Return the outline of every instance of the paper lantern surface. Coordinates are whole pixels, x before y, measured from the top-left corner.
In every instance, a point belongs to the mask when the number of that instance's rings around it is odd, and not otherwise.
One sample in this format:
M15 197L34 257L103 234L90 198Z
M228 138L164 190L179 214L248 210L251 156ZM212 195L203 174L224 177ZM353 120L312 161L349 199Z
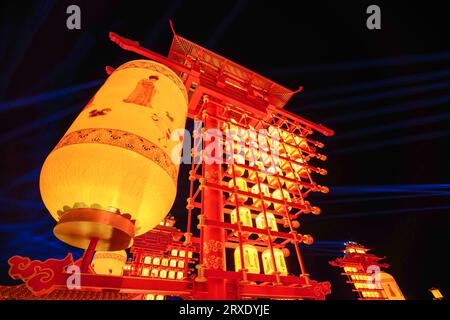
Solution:
M119 218L124 215L133 221L135 235L140 235L154 228L168 213L175 199L178 173L178 164L173 162L171 157L173 149L178 142L170 139L172 132L176 129L185 127L187 108L187 94L183 83L173 71L161 64L146 60L137 60L126 63L115 70L76 119L56 147L48 156L41 171L40 182L41 196L47 208L58 223L54 231L56 236L66 243L82 248L86 248L91 237L100 238L97 249L102 250L119 250L131 245L129 225Z

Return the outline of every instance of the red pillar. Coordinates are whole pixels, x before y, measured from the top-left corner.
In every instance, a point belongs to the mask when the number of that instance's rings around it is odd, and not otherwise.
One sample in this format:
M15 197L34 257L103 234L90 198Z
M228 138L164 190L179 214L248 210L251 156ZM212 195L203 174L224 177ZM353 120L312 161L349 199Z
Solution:
M226 270L225 251L225 230L217 227L205 226L203 229L203 259L202 263L206 269L221 270ZM221 191L208 188L203 189L202 213L207 220L214 220L223 222L223 195ZM216 300L226 299L226 288L225 279L216 279L208 278L206 285L208 293L207 299ZM222 179L222 167L220 162L211 164L204 163L204 176L208 182L219 183ZM220 129L218 121L207 116L204 122L206 130L211 129ZM217 115L218 111L217 105L207 102L206 110L208 115ZM211 141L205 141L204 148L211 144L218 144L215 141L216 138L212 138ZM214 153L210 156L216 156Z
M88 248L86 249L82 259L80 270L83 273L87 273L93 256L95 252L95 249L97 245L99 239L97 238L92 238L90 241Z

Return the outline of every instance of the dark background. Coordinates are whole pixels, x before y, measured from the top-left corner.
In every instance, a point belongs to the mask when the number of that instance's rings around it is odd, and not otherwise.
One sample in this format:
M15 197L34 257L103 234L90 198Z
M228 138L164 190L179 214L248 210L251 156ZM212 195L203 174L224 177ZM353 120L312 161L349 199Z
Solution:
M326 145L328 176L319 178L320 184L330 185L331 193L313 200L323 209L320 217L305 217L300 232L312 233L317 244L304 249L306 267L313 279L331 281L333 292L329 299L351 299L356 298L337 269L328 265L328 261L342 255L343 243L349 240L361 242L392 265L388 271L394 275L407 299L430 299L429 287L440 287L444 295L448 292L449 280L447 269L449 213L449 113L450 50L448 16L442 2L380 1L288 1L173 1L1 1L0 21L0 284L13 284L7 275L7 258L16 254L29 256L34 259L61 258L70 250L78 257L80 252L57 241L52 234L54 222L40 201L38 178L43 161L105 78L104 66L109 65L115 67L137 56L120 49L107 38L109 30L138 41L143 45L162 54L167 54L172 39L168 18L173 19L177 33L292 89L304 85L304 91L293 98L286 108L290 111L334 129L335 138L320 138ZM183 221L187 191L186 168L182 168L178 197L172 213ZM82 30L66 29L66 7L74 2L82 8ZM366 29L366 9L369 4L379 4L382 12L382 30Z

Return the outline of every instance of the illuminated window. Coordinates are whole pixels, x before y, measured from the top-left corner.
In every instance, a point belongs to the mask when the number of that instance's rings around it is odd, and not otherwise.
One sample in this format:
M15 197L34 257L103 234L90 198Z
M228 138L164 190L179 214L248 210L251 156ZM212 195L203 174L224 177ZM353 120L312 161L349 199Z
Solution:
M155 257L154 259L153 257L153 265L160 265L160 258L159 257Z
M162 295L157 295L156 298L156 300L164 300L164 296Z
M167 271L163 269L163 270L160 271L159 276L159 277L164 279L167 278Z
M151 277L158 277L159 269L155 268L151 270Z
M170 262L170 267L176 267L177 265L177 260L173 259L171 259Z
M161 261L161 265L164 266L168 266L169 260L167 258L163 258Z
M142 276L148 277L150 273L150 269L148 268L143 268L142 271Z
M181 260L179 261L178 262L178 268L184 268L185 264L186 263L182 260Z
M183 276L183 272L179 271L178 273L177 271L177 278L178 280L183 279L184 275Z
M188 257L191 258L193 257L193 252L189 251L188 253Z
M150 256L146 256L144 259L144 264L151 264L152 257Z
M173 249L171 252L172 257L173 256L177 256L178 254L178 250L177 249Z
M146 294L145 297L146 300L155 300L155 296L152 294Z
M168 278L171 279L175 279L175 275L176 275L175 271L172 270L168 272Z
M185 257L186 252L184 250L180 250L179 252L179 256L181 257Z

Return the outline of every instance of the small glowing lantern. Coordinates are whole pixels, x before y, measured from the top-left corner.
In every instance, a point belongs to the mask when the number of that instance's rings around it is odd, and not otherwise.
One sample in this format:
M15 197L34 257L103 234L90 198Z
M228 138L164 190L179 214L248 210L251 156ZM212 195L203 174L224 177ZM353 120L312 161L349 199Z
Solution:
M164 295L157 295L156 298L156 300L164 300Z
M243 226L252 227L253 227L253 225L251 213L249 209L245 207L244 207L239 206L239 218ZM230 219L233 224L237 223L237 212L236 208L231 211L230 215Z
M161 266L168 266L168 259L167 258L163 258L161 261Z
M266 170L268 170L267 178L268 184L272 187L277 188L283 186L284 182L284 180L279 178L279 177L283 177L283 173L279 165L275 165L275 166L270 167ZM276 174L276 173L278 173L278 178Z
M180 260L179 262L178 260L178 263L177 267L180 268L184 268L185 264L186 263L182 260Z
M260 193L261 193L266 197L271 197L270 191L268 185L263 183L258 184L260 185L256 184L251 188L251 192L257 195L259 195L257 197L253 198L253 205L260 210L262 209L262 203L264 202L265 207L267 208L270 206L271 202L267 200L261 201L260 197L258 199Z
M186 251L184 250L180 250L179 253L179 257L185 257L186 255Z
M283 201L283 198L287 203L291 202L291 198L289 193L287 190L283 189L278 189L273 192L272 197L279 200ZM285 205L284 204L274 203L274 207L276 211L280 211L285 209ZM288 210L292 209L290 208L292 207L288 207Z
M175 271L171 270L170 272L169 270L168 277L168 278L173 280L174 278L175 280L176 275Z
M275 216L271 213L266 213L267 221L271 229L271 231L278 231L277 223L276 220ZM262 211L255 219L257 228L262 229L266 229L266 223L265 219L264 214Z
M249 172L248 179L255 183L256 183L258 178L260 182L264 182L264 181L266 178L267 174L266 172L267 170L262 162L257 160L257 161L254 162L250 164L253 168L253 170L249 170Z
M227 169L227 173L232 176L233 174L233 166L234 168L235 175L239 177L244 175L245 171L246 170L242 167L234 164L245 164L245 160L244 156L238 154L234 154L233 157L233 164L229 164L228 168Z
M177 280L183 279L184 276L182 271L178 271L177 274L176 278L179 279Z
M286 180L286 188L290 191L296 191L299 189L301 190L303 186L295 182L289 181ZM291 172L293 171L286 173L286 178L288 178L292 180L298 181L300 180L300 176L295 172Z
M171 255L174 256L178 256L178 250L176 249L172 249L171 251Z
M123 270L126 263L127 257L125 250L110 252L96 251L92 261L92 267L97 274L111 275L115 275L119 276L123 274Z
M187 94L182 80L169 68L161 64L147 60L137 60L125 63L114 71L80 114L45 161L40 174L40 191L44 204L57 222L54 231L57 238L73 246L86 249L92 239L98 239L96 249L106 251L122 250L130 246L134 236L141 235L157 226L169 211L175 199L179 166L177 162L172 161L173 154L178 157L176 148L179 142L169 138L175 129L185 127L187 108Z
M169 265L171 267L176 267L177 263L177 260L175 259L171 259Z
M306 140L305 138L304 140L304 138L297 136L294 137L295 142L301 149L308 150L309 148L308 144Z
M288 274L287 268L283 251L277 248L273 248L274 259L275 261L277 271L282 275L287 276ZM274 273L275 271L275 266L274 266L270 249L266 249L262 254L262 259L263 263L264 273L269 275Z
M236 177L236 185L238 190L249 192L248 191L247 183L244 178L238 177ZM242 203L248 200L248 196L240 194L237 194L237 200ZM234 179L231 179L228 184L229 188L234 189ZM234 202L235 200L234 194L231 194L230 197L230 201Z
M257 249L253 246L248 244L244 244L242 245L244 260L244 267L248 273L259 274L260 272L260 267L259 262L258 253ZM234 252L235 270L240 271L242 267L240 250L239 246L236 247Z
M293 168L296 173L298 173L299 176L304 178L308 178L308 174L310 171L309 169L305 168L304 163L304 161L300 158L299 158L294 161L297 162L293 164Z

